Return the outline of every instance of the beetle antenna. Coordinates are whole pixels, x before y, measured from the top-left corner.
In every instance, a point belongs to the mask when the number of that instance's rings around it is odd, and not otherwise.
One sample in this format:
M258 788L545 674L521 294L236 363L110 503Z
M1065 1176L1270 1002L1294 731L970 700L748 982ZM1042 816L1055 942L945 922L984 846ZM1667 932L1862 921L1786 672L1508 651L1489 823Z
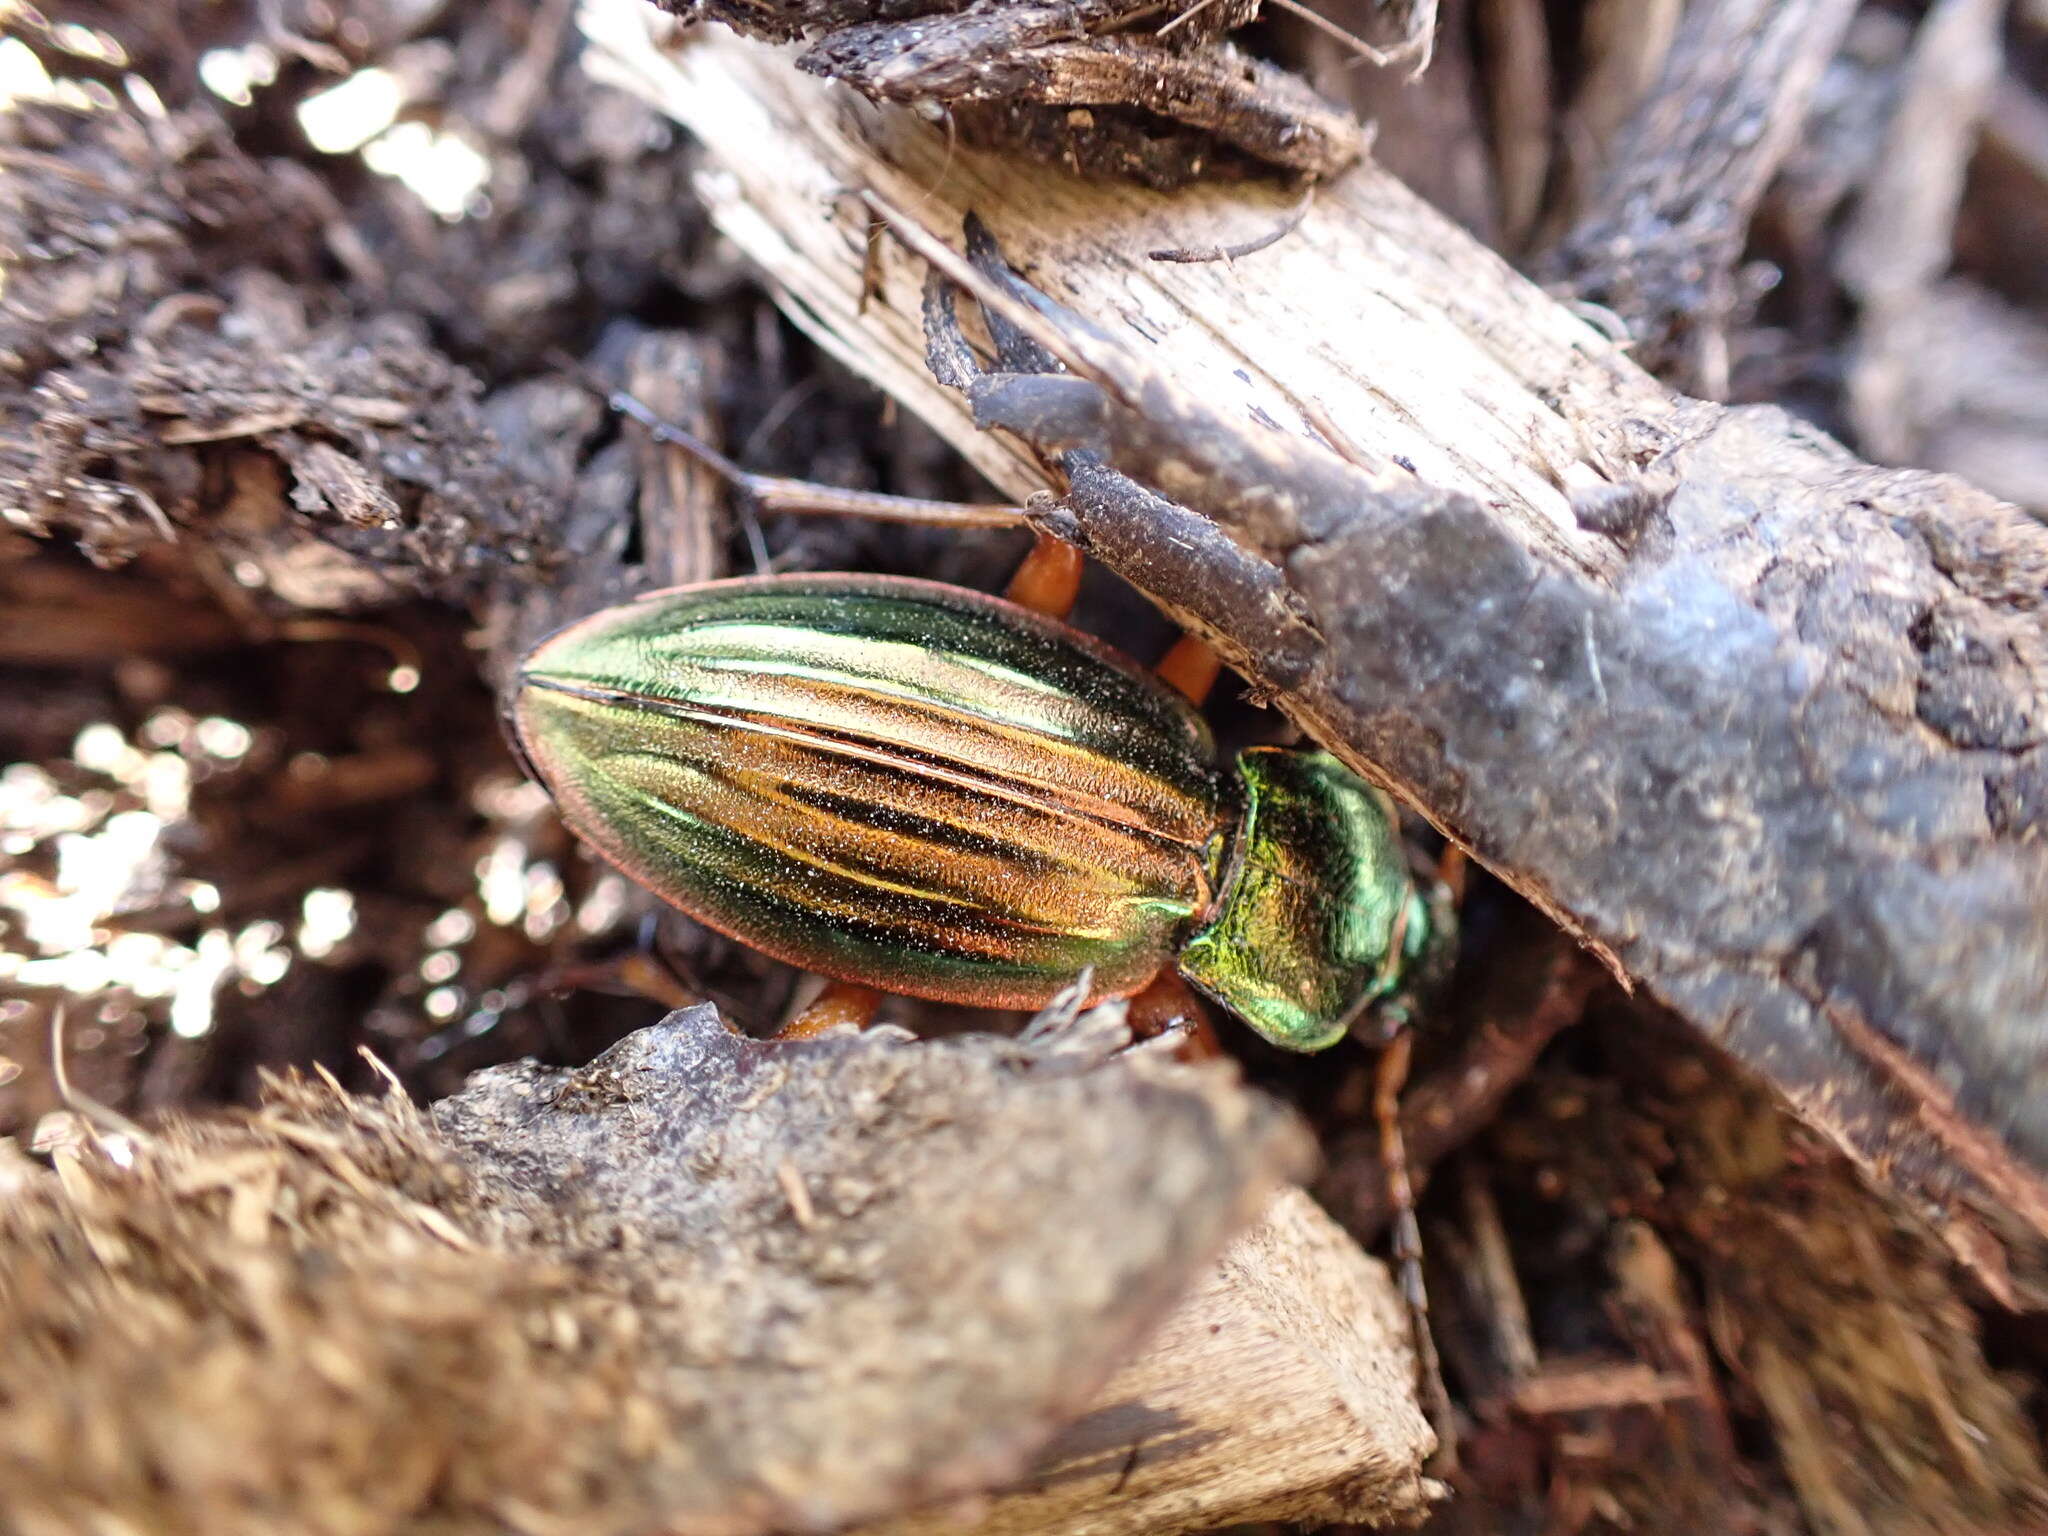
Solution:
M1375 1065L1373 1105L1379 1133L1390 1214L1391 1251L1402 1296L1407 1306L1424 1408L1439 1443L1431 1468L1441 1474L1455 1469L1458 1460L1456 1429L1431 1326L1422 1263L1422 1245L1400 1114L1400 1095L1407 1078L1412 1054L1413 1034L1404 1027L1386 1046Z
M607 400L608 407L638 424L656 441L679 449L721 477L760 514L829 515L857 516L904 523L954 527L1017 527L1026 524L1026 509L1013 505L949 502L855 490L749 471L689 431L663 418L638 397L605 383L589 366L558 352L550 358Z
M680 426L663 419L636 396L622 389L604 390L608 408L642 426L654 441L678 448L741 489L747 489L754 476L703 440Z

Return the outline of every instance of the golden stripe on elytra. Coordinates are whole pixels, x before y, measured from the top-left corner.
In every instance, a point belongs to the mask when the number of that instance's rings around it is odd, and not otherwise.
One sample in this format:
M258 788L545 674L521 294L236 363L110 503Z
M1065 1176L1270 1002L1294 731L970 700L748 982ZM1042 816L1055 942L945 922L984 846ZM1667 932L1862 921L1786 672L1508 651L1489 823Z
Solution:
M1105 873L1105 864L1075 857L1076 836L1054 817L1034 812L1028 819L1005 818L999 834L986 831L988 817L978 814L978 797L960 796L952 809L927 801L911 811L901 800L873 794L820 790L811 785L757 786L745 780L760 770L750 769L737 773L706 774L761 803L788 808L787 825L818 831L830 845L851 854L862 848L874 850L874 867L930 868L935 849L953 859L964 869L987 869L998 879L973 878L934 888L948 890L1013 886L1021 872L1024 881ZM1192 864L1184 849L1170 859L1155 845L1126 836L1116 840L1137 856L1116 861L1119 865L1138 863L1175 870ZM907 829L882 826L823 803L827 795L854 808L880 811L928 826L929 836ZM892 860L882 855L900 849L904 857Z
M1040 790L1032 781L1017 782L960 772L938 759L888 744L717 709L694 706L657 696L593 684L576 684L553 678L528 676L524 681L530 686L564 694L592 704L619 705L685 721L775 736L855 760L873 761L1061 816L1079 815L1096 823L1161 842L1200 849L1214 825L1195 836L1130 824L1124 817L1092 814L1064 797ZM1133 775L1141 783L1158 784L1174 800L1185 801L1185 795L1150 775ZM1105 810L1115 810L1114 802L1103 802Z
M636 704L672 717L789 733L848 755L911 765L920 774L985 786L989 793L1059 808L1059 813L1181 844L1201 846L1213 826L1210 809L1159 776L1111 760L1098 746L1055 741L997 722L974 722L973 729L945 714L931 713L929 723L952 729L922 735L991 739L1007 750L982 754L990 761L977 765L943 741L914 745L858 728L861 711L845 711L857 723L851 728L826 726L759 711L715 708L635 695ZM1121 780L1131 793L1123 801L1104 793L1097 785ZM995 759L1005 759L1014 765L1014 777L1003 777ZM950 766L964 761L981 768L985 777ZM1049 761L1044 771L1029 771L1032 756Z
M671 666L734 678L772 677L787 682L820 684L828 692L857 689L870 698L885 698L947 714L992 721L1019 720L1052 738L1070 735L1069 714L1079 709L1096 722L1113 720L1112 713L1053 683L990 659L913 644L805 629L802 644L816 659L815 664L788 658L788 626L771 622L722 620L703 624L692 636L699 643L662 652ZM710 649L707 643L723 639L730 649ZM907 660L908 666L894 664L893 657ZM915 684L898 680L914 674ZM1003 696L991 705L992 692ZM758 650L745 645L758 640Z
M902 892L903 901L878 904L862 891L873 888L859 870L839 869L797 850L779 850L852 888L837 892L816 887L806 888L802 903L809 916L832 918L901 938L933 952L998 960L1017 959L1017 937L1113 942L1121 928L1111 920L1104 926L1077 925L1073 915L1051 927L1005 911L964 903L950 903L947 898L923 891ZM748 874L749 848L761 846L758 838L713 823L738 842L727 850L732 857L717 861L730 877ZM735 879L757 896L773 895L775 887L763 888ZM657 810L672 813L677 809L665 801L654 800ZM919 912L918 907L957 908L953 911Z
M701 763L684 766L658 755L620 754L613 761L621 767L636 759L659 770L656 775L629 774L635 792L653 809L669 815L681 809L647 781L680 772L716 782L763 817L742 830L694 811L685 813L700 824L718 828L740 840L740 863L750 847L871 889L986 914L1018 928L1074 932L1075 912L1069 908L1038 914L1010 899L1020 890L1056 901L1061 895L1095 908L1125 906L1155 888L1187 890L1191 911L1206 900L1207 880L1191 849L1118 830L1115 840L1135 857L1105 862L1083 861L1073 855L1080 838L1057 836L1061 819L1024 800L1036 826L1006 820L1007 839L986 834L986 818L966 822L975 791L948 785L961 795L962 827L989 847L981 853L964 849L955 840L937 846L949 859L933 862L934 840L885 829L804 803L805 785L748 781L776 776L759 764ZM889 877L889 872L945 872L948 865L964 879L945 887L908 885ZM913 814L941 828L954 825L929 804ZM1037 863L1047 878L1016 878L1019 859ZM893 809L886 797L847 795L850 802ZM854 759L861 770L877 770L867 759ZM885 765L880 773L903 772Z
M1058 804L1099 823L1125 826L1177 842L1201 844L1213 826L1210 803L1154 773L1115 759L1099 741L1052 738L1030 728L960 712L889 708L899 701L849 684L802 699L807 708L784 714L731 707L732 718L764 721L799 719L820 736L910 756L920 764L977 763L996 775L999 760L1012 764L1019 782L1050 790ZM846 723L821 724L818 717L848 694L869 701L860 706L833 709ZM860 723L878 718L900 727L896 737ZM1119 782L1129 793L1118 799L1099 786ZM913 744L900 738L913 735L925 738ZM989 744L996 750L972 751Z
M787 792L741 786L752 809L780 808L785 814L752 823L742 832L728 828L747 845L869 889L968 911L978 911L1014 927L1051 932L1072 931L1073 912L1037 915L1004 897L1021 883L1009 878L1004 851L969 855L951 844L942 848L957 868L965 861L980 872L951 887L907 884L889 876L891 870L931 870L933 843L911 835L882 831L843 816L822 814ZM1011 861L1021 852L1039 857L1049 871L1069 878L1021 882L1022 890L1048 892L1055 883L1069 895L1096 897L1096 904L1123 904L1143 891L1127 874L1113 888L1098 880L1072 879L1105 871L1070 858L1047 857L1037 844L1013 841L1006 850ZM816 841L820 833L841 847L838 856L819 849ZM863 835L833 839L823 824L828 823ZM659 796L642 789L641 797L668 812L675 809ZM717 775L721 783L731 785L732 779Z

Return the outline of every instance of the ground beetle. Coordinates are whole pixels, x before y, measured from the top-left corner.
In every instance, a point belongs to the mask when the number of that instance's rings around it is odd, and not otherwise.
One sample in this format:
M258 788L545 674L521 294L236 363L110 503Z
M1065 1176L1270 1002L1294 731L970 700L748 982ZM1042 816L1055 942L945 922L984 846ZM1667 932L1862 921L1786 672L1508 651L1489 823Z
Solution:
M520 747L573 830L629 876L697 919L778 959L875 990L989 1007L1038 1007L1088 969L1097 996L1130 996L1169 966L1271 1041L1298 1051L1333 1045L1371 1008L1405 1013L1404 986L1431 945L1435 921L1410 872L1384 796L1325 751L1255 746L1223 774L1205 720L1166 682L1070 626L1012 601L930 581L869 575L787 575L722 581L654 593L568 626L524 658L508 713Z

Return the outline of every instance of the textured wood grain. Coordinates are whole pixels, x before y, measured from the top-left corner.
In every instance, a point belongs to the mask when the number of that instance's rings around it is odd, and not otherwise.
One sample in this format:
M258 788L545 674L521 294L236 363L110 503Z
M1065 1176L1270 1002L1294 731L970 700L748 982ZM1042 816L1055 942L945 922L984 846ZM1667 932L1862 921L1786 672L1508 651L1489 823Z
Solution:
M1406 1314L1384 1268L1369 1258L1300 1190L1288 1190L1275 1200L1260 1223L1230 1245L1218 1264L1018 1482L970 1513L958 1506L868 1528L860 1536L929 1536L965 1530L983 1536L1164 1536L1248 1522L1409 1524L1442 1492L1419 1471L1433 1439L1415 1402Z
M1727 392L1726 334L1737 300L1736 274L1756 204L1804 128L1813 94L1857 7L1856 0L1738 0L1684 9L1625 1L1605 8L1617 33L1639 39L1642 15L1660 8L1678 27L1647 54L1621 45L1621 59L1661 65L1661 78L1652 82L1621 66L1605 89L1585 92L1573 108L1579 129L1567 141L1589 145L1599 171L1581 164L1571 179L1585 183L1573 223L1537 265L1542 278L1594 299L1623 316L1646 363L1690 389L1718 398Z
M924 265L883 241L880 299L861 302L868 217L853 193L868 186L957 243L963 211L978 211L1007 249L1064 304L1154 342L1159 363L1205 397L1299 432L1320 431L1378 466L1406 459L1424 479L1487 499L1526 543L1589 571L1613 563L1608 543L1576 528L1569 497L1627 473L1619 432L1588 442L1584 425L1669 410L1664 394L1594 330L1513 277L1506 265L1369 166L1321 190L1298 231L1242 263L1169 264L1148 260L1148 251L1251 239L1286 219L1299 197L1287 187L1201 186L1166 195L1129 185L1089 182L949 144L943 132L794 72L787 53L707 31L664 53L649 38L663 22L633 0L601 0L584 14L601 47L592 69L655 100L707 143L711 164L698 183L721 228L762 267L794 320L823 345L939 427L1001 488L1020 497L1048 483L1033 455L968 428L960 401L925 372L918 306ZM1360 280L1333 288L1331 272L1348 266Z

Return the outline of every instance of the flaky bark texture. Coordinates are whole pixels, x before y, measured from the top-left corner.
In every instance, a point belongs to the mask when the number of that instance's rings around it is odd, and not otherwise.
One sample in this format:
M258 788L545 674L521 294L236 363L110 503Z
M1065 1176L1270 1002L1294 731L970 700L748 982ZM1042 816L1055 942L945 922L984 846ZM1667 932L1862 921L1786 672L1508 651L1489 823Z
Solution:
M165 1532L605 1529L737 1533L829 1527L944 1495L975 1494L1023 1471L1308 1157L1298 1125L1217 1067L1189 1068L1127 1044L1117 1009L1061 1017L1023 1041L977 1036L923 1045L894 1030L768 1046L733 1034L704 1006L673 1015L577 1071L506 1067L421 1115L400 1096L363 1100L303 1079L278 1084L255 1114L108 1132L60 1155L56 1173L10 1161L0 1209L0 1528L13 1534L114 1525ZM1427 1434L1409 1395L1392 1286L1339 1232L1276 1208L1294 1264L1321 1242L1349 1293L1299 1287L1249 1239L1196 1294L1181 1333L1242 1347L1260 1297L1234 1276L1248 1269L1313 1327L1340 1328L1345 1416L1328 1420L1323 1478L1241 1478L1238 1502L1194 1501L1220 1521L1248 1512L1244 1489L1308 1512L1415 1515ZM1164 1412L1196 1364L1185 1358L1136 1376ZM1072 1519L1116 1502L1103 1484L1067 1507ZM1124 1435L1172 1463L1155 1423Z
M797 66L850 87L872 100L910 104L976 142L1060 164L1070 171L1170 188L1201 179L1287 173L1312 179L1338 174L1362 154L1370 138L1353 117L1320 97L1297 77L1221 42L1223 35L1257 17L1259 0L1232 0L1175 10L1148 0L1067 0L1063 4L973 3L961 0L663 0L663 8L694 21L714 18L745 36L777 42L810 40ZM1395 57L1427 49L1432 27L1425 15Z
M428 343L416 318L342 319L335 296L312 284L288 285L276 271L235 269L248 250L311 277L321 250L300 171L249 162L203 116L153 126L138 117L35 110L11 115L10 191L0 210L0 248L43 255L10 280L0 320L0 369L19 383L1 398L0 470L8 477L10 522L29 533L64 525L96 561L115 564L177 535L167 510L193 510L224 566L251 563L238 584L273 589L289 608L366 608L424 590L461 599L541 553L543 510L529 483L480 450L485 431L474 381ZM228 272L233 301L193 291L219 266ZM323 530L315 544L291 512Z
M1573 105L1578 127L1568 174L1578 183L1579 200L1563 204L1575 222L1535 264L1536 275L1614 310L1631 328L1641 361L1700 393L1721 398L1728 386L1727 333L1738 303L1737 266L1754 209L1803 128L1813 94L1857 7L1856 0L1736 0L1690 9L1671 36L1671 6L1608 6L1609 25L1628 32L1643 52L1631 55L1652 78L1601 79Z
M1674 1021L1601 1005L1568 1050L1550 1054L1525 1087L1525 1113L1497 1126L1425 1227L1439 1337L1486 1424L1467 1451L1474 1466L1508 1466L1540 1444L1546 1419L1561 1433L1598 1415L1616 1437L1602 1498L1644 1529L1723 1531L1797 1529L1838 1536L2026 1529L2042 1508L2041 1444L2019 1402L2027 1386L2005 1369L1953 1288L1954 1265L1909 1222L1894 1219L1813 1131L1790 1122ZM1630 1357L1557 1351L1548 1306L1552 1283L1510 1256L1527 1244L1532 1222L1558 1232L1590 1261L1583 1272ZM1487 1490L1475 1490L1450 1531L1493 1532L1509 1517ZM1745 1437L1760 1426L1782 1456L1770 1480L1746 1471ZM1563 1494L1573 1507L1589 1508L1584 1487Z

